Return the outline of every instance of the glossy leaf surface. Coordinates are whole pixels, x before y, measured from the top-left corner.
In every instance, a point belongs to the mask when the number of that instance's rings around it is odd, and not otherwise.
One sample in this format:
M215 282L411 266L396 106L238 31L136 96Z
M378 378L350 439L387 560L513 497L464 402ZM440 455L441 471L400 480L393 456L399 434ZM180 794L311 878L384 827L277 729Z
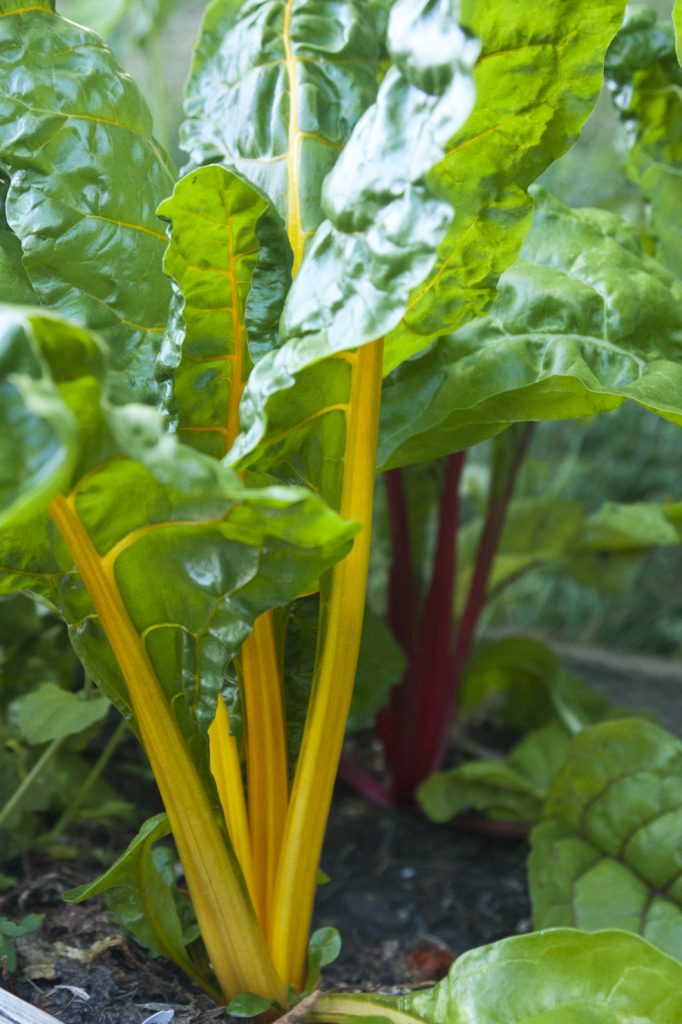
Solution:
M410 288L427 274L452 216L451 206L433 198L423 181L425 173L442 158L444 144L467 117L473 98L471 83L464 69L475 53L462 32L448 40L449 85L442 96L430 95L411 81L424 79L425 58L415 41L414 60L418 70L405 63L410 79L394 67L384 78L376 102L362 117L324 186L323 207L329 218L319 227L288 296L281 321L282 347L262 359L251 375L242 400L241 415L244 432L233 448L231 463L242 468L255 463L264 471L285 463L284 473L321 490L334 506L338 505L352 360L343 355L344 350L377 339L398 322L405 309ZM392 24L399 25L422 12L417 0L404 0L392 8L389 25L389 48ZM443 68L443 51L433 52L434 67Z
M183 127L183 146L190 155L190 167L219 160L232 164L271 196L287 225L298 267L306 244L323 218L319 202L322 184L360 116L375 99L378 47L374 19L366 4L353 0L250 0L242 8L235 28L233 0L213 0L206 13L188 84L186 106L188 118Z
M197 169L177 183L173 196L159 206L159 215L169 221L169 245L164 261L164 269L176 285L169 323L157 362L157 377L161 382L166 407L172 412L181 440L217 458L223 458L239 432L239 400L252 365L265 353L278 347L278 322L291 279L292 252L281 219L267 198L244 178L230 170L216 165Z
M659 727L641 720L626 719L597 725L581 733L573 741L566 764L553 781L545 807L545 821L533 830L529 872L536 928L570 924L589 931L612 926L638 933L669 954L682 959L682 856L679 839L682 810L682 743Z
M565 928L509 938L466 952L456 959L447 977L430 989L399 997L362 994L324 995L310 1019L312 1024L342 1021L342 1014L355 1014L365 1022L387 1017L393 1024L408 1024L412 1021L441 1024L574 1024L676 1024L682 1013L682 966L635 935L610 929L591 935Z
M3 85L0 95L0 159L11 179L6 202L6 218L22 245L24 267L41 304L101 333L111 348L114 367L141 381L151 376L154 343L165 327L171 288L161 272L165 238L155 213L158 203L172 191L173 175L167 159L153 139L151 115L135 84L118 67L112 54L97 35L57 15L46 1L22 8L12 0L0 3L0 63Z
M603 56L621 21L625 7L623 0L561 0L548 4L541 0L509 3L504 0L464 0L461 21L482 43L475 74L477 101L472 115L449 141L445 159L429 174L429 181L438 196L455 206L455 218L439 248L437 261L425 281L413 289L404 319L385 339L385 373L395 368L402 360L426 347L433 339L486 312L495 297L499 275L515 261L532 220L534 203L527 193L528 186L575 142L594 106L603 80Z
M607 53L605 64L606 77L618 115L625 126L629 149L626 171L631 180L639 187L649 207L648 232L655 241L658 256L669 270L682 280L682 181L680 176L682 171L682 72L676 55L673 28L668 24L657 25L657 13L650 8L632 8Z
M9 304L38 306L38 301L22 262L23 251L19 240L7 223L5 212L5 204L9 182L0 178L0 301Z
M603 210L570 210L536 185L536 211L532 229L525 240L519 261L500 279L500 295L489 315L438 341L428 351L398 368L384 383L378 461L384 469L459 450L516 422L583 416L616 408L628 398L672 421L682 423L682 393L680 285L658 262L644 253L638 233L617 216Z
M164 432L161 417L148 407L132 404L114 406L108 402L101 348L84 332L61 323L61 334L53 332L54 319L35 315L22 328L40 334L43 355L50 359L53 378L78 421L84 449L70 481L72 505L121 595L192 752L210 788L206 731L211 723L227 665L251 629L257 615L317 586L318 576L347 552L356 525L343 523L310 491L283 488L247 489L234 474L209 457L184 446ZM45 512L28 522L0 533L3 593L22 588L44 594L57 603L70 626L71 641L93 677L126 717L132 717L127 688L88 596L62 542L57 539ZM15 324L17 313L3 314ZM56 336L61 347L50 348Z

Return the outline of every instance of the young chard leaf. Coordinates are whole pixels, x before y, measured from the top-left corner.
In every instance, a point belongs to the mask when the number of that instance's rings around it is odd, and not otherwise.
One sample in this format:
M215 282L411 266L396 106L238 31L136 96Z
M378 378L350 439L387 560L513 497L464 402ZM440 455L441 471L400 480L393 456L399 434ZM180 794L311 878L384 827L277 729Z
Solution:
M445 454L496 433L510 423L589 415L618 407L628 398L672 421L682 423L681 285L656 260L645 254L637 231L616 215L602 209L569 210L537 185L535 219L516 263L500 280L500 294L489 315L437 341L428 352L403 364L385 381L382 399L378 462L383 469Z
M7 968L11 973L17 969L17 960L16 951L13 945L9 940L37 930L44 919L45 914L31 914L26 916L17 924L4 917L0 917L0 958L6 957Z
M358 0L250 0L242 8L234 29L234 0L214 0L207 9L188 84L182 146L190 155L190 169L207 162L224 161L234 166L270 196L285 221L294 252L295 270L300 265L306 244L322 220L320 197L322 184L360 116L375 99L378 46L372 12Z
M160 786L208 952L224 992L228 996L255 984L267 994L284 995L244 890L232 851L223 841L211 802L218 803L208 761L207 730L213 719L225 669L259 614L316 587L319 576L347 552L357 527L343 522L312 492L279 487L251 490L215 460L183 445L164 431L160 415L144 405L112 403L101 347L83 331L38 313L26 318L0 311L0 329L12 329L28 348L30 335L38 342L64 403L78 419L82 446L66 497L59 495L49 507L62 539L56 539L45 512L20 528L5 529L0 537L3 570L0 588L6 592L21 588L50 593L69 624L72 641L86 668L127 717L134 716ZM237 950L230 937L235 929L242 936Z
M113 55L97 35L55 14L53 3L41 0L27 7L12 0L0 0L0 51L5 85L0 100L0 160L11 177L6 203L7 221L23 247L23 264L40 304L101 332L112 351L113 366L139 380L150 378L153 365L153 343L165 326L171 289L161 270L165 238L155 215L157 204L172 191L173 175L169 162L152 137L152 117L134 82L118 68ZM4 302L12 297L3 291Z
M555 719L543 727L532 731L514 748L505 762L484 759L468 761L458 767L435 773L422 783L417 791L417 799L425 814L433 821L444 822L468 807L484 812L490 818L502 821L534 822L541 819L543 806L552 779L564 762L570 746L571 734L559 720Z
M607 51L605 62L605 75L618 114L625 127L629 150L625 173L639 187L649 207L648 232L656 242L658 257L678 279L682 279L682 249L680 245L682 190L680 171L682 167L682 72L676 55L673 27L665 24L657 25L657 11L644 7L633 7L626 15L624 24Z
M232 999L228 1004L227 1011L230 1016L251 1018L259 1015L269 1009L273 1004L273 1000L267 1000L250 992L245 992Z
M341 950L341 938L337 929L330 927L325 927L316 930L312 935L308 945L308 972L305 985L305 991L310 994L318 987L321 969L336 960Z
M392 8L389 26L389 50L392 24L403 72L394 66L384 78L375 104L363 115L324 185L322 206L329 218L319 227L288 296L281 319L281 349L264 357L253 371L244 392L241 414L244 431L233 447L229 463L242 469L251 464L266 472L280 465L279 473L320 489L335 508L339 502L351 366L343 351L377 339L398 322L405 310L410 289L425 277L434 261L436 250L453 216L450 205L434 198L423 177L442 157L446 142L468 116L474 98L468 71L477 49L461 30L447 35L447 87L442 95L431 95L415 83L429 84L428 65L415 20L423 5L405 0ZM403 23L414 27L415 52L409 60L404 51ZM452 3L438 15L449 25L456 22L456 9ZM446 56L440 51L432 57L443 81Z
M612 926L637 933L672 956L682 959L682 858L679 841L682 818L682 742L651 723L633 718L593 726L574 738L566 764L553 781L544 810L545 821L532 831L529 876L536 929L570 924L589 931Z
M221 997L205 978L198 974L186 951L187 942L177 908L175 884L170 885L157 868L152 847L156 841L170 834L171 828L166 814L159 814L145 822L127 848L106 873L94 882L82 885L63 894L63 899L70 903L78 903L90 897L103 893L116 922L124 928L139 942L156 953L170 958L215 998Z
M277 488L250 490L212 459L179 444L163 432L161 420L152 410L136 405L108 406L105 385L96 375L105 371L92 360L103 355L93 341L90 363L76 373L84 332L42 314L26 319L5 313L3 323L27 342L31 332L39 332L44 355L53 360L52 372L64 398L80 422L81 436L89 441L71 479L73 507L117 585L137 627L199 763L206 760L206 731L212 720L225 669L259 613L315 586L321 572L346 550L356 527L342 523L310 492ZM132 713L127 689L81 582L73 573L69 557L59 545L53 548L46 533L46 513L41 513L22 530L3 533L3 592L22 588L46 591L58 602L71 628L72 643L106 693L129 718ZM149 588L162 564L173 586ZM199 572L196 564L207 557L213 560L211 571ZM120 501L121 492L129 495L126 504Z
M532 1024L626 1024L629 1020L644 1024L677 1024L682 1013L682 966L637 936L616 930L602 931L592 935L566 928L508 938L464 953L455 961L447 977L431 988L403 996L340 993L323 995L308 1018L311 1024L340 1024L351 1017L366 1024L378 1024L387 1018L392 1024Z
M385 338L384 373L388 373L409 356L423 349L438 335L455 330L474 316L485 314L494 299L499 275L515 262L533 216L533 202L527 192L529 185L574 143L594 107L602 84L604 52L619 26L625 6L624 0L561 0L548 4L542 0L511 4L503 0L462 0L460 21L482 44L474 75L478 99L470 118L448 141L445 158L427 176L436 195L455 206L455 217L438 249L438 257L426 280L413 288L404 318Z
M239 431L239 399L253 364L265 353L278 347L278 322L291 280L292 253L284 227L268 198L236 172L216 165L197 169L177 183L172 197L160 205L158 214L169 221L169 245L164 261L164 269L174 282L174 296L170 320L157 362L157 377L161 382L166 405L173 413L181 440L219 459L227 453Z

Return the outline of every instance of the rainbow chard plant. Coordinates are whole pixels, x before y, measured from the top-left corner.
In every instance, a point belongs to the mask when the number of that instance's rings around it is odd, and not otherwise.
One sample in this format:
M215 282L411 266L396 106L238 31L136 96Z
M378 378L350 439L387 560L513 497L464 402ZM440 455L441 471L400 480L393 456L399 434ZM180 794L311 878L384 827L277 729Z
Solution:
M533 214L527 184L574 140L597 95L604 51L623 14L623 1L546 4L401 0L393 6L319 0L248 2L233 29L231 4L218 0L207 11L189 87L185 140L193 161L180 181L154 136L147 106L98 36L58 16L52 3L0 0L0 149L4 202L0 236L0 382L2 443L0 558L2 591L31 590L60 610L86 671L136 730L150 760L168 814L150 820L104 877L67 895L73 901L104 891L115 915L142 944L173 959L209 994L244 1015L294 1003L318 985L320 968L339 951L334 930L309 931L322 840L352 695L363 619L376 469L424 457L403 430L398 444L380 423L383 377L491 304L499 274L515 260ZM511 1019L520 1021L576 1000L578 989L556 969L556 985L526 984L574 949L582 1001L598 1009L613 1002L644 1019L652 1007L646 992L614 997L624 970L642 969L672 989L679 967L635 937L560 933L477 952L472 963L509 972L535 994L521 997ZM370 1013L397 1021L457 1019L468 976L463 960L436 997L395 1000L325 996L316 1009L326 1020ZM449 454L509 425L511 418L456 437L446 430L430 454ZM178 889L168 849L153 844L172 831L190 895ZM401 414L406 425L419 419L407 404ZM306 681L311 636L316 652Z

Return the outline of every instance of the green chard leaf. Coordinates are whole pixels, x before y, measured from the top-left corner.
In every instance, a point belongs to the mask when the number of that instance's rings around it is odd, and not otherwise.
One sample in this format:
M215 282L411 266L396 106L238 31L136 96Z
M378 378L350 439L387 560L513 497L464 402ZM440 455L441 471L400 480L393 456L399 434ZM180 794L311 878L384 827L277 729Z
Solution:
M169 221L169 244L163 267L175 285L170 317L155 369L166 409L171 412L181 440L218 459L226 455L239 431L239 400L250 371L260 356L278 347L278 322L291 280L292 253L282 221L269 200L237 172L216 165L197 169L179 181L172 197L160 205L158 214Z
M571 737L595 723L632 715L629 710L616 707L605 697L564 668L558 656L545 644L527 637L507 637L476 651L468 663L463 676L460 712L464 717L492 704L497 718L512 728L529 731L504 760L473 760L430 776L420 787L416 797L430 820L446 821L469 806L497 820L539 821L542 816L544 803L555 775L564 764L571 748Z
M4 917L0 917L0 958L6 957L6 966L8 971L13 972L17 969L17 958L15 949L10 940L37 930L44 920L45 914L31 914L26 916L17 924Z
M445 157L427 176L435 195L455 206L455 215L428 277L412 289L406 314L386 338L384 368L387 373L442 334L455 330L472 318L486 313L495 298L499 275L515 262L533 216L533 201L526 191L532 182L572 146L595 105L602 84L604 52L622 21L625 0L556 0L549 5L542 0L509 3L504 0L462 0L460 21L482 44L474 74L477 102L467 122L454 132L447 145Z
M155 214L158 203L172 191L173 175L168 159L153 138L151 114L133 81L119 69L111 52L97 35L55 14L52 4L42 0L27 7L9 0L0 0L0 60L3 71L0 92L0 162L11 179L5 205L7 221L23 249L23 266L39 303L101 333L111 349L113 365L141 383L152 376L155 341L164 330L171 291L161 269L165 238ZM2 299L28 301L26 282L17 279L13 288L23 287L24 295L2 292ZM16 260L16 242L1 247Z
M360 1018L364 1024L382 1024L386 1019L393 1024L484 1024L631 1024L677 1024L682 1014L682 966L640 938L614 929L591 934L565 928L513 937L466 952L456 959L447 977L433 987L404 996L344 993L323 995L308 1020L314 1024Z
M244 1017L251 1018L256 1017L267 1010L273 1005L273 1001L269 1000L250 992L239 994L229 1002L227 1009L228 1014L233 1017Z
M669 270L682 280L682 101L682 72L675 51L675 42L672 24L658 24L655 9L633 6L626 15L624 24L607 51L605 62L605 74L617 112L625 128L629 149L626 171L629 177L640 189L648 205L649 219L647 229L656 244L657 255Z
M357 120L375 99L379 45L370 6L357 0L255 0L245 3L234 28L234 0L213 0L206 12L188 83L182 147L190 154L190 169L207 162L226 161L270 195L286 224L298 267L306 244L324 217L319 206L322 182L345 145Z
M338 930L332 927L323 927L315 931L310 938L308 946L308 970L305 987L305 991L311 992L319 986L321 969L335 961L339 955L341 948L341 938Z
M263 357L254 370L245 389L240 412L243 431L229 457L230 464L241 469L252 465L262 472L275 470L286 479L302 480L325 495L335 508L338 504L345 446L345 421L352 365L343 352L381 337L398 322L405 310L410 289L427 275L453 213L449 204L434 198L423 177L442 158L446 142L468 116L474 98L468 70L478 48L457 26L454 0L437 10L443 29L443 48L436 53L429 49L435 14L416 0L402 0L391 9L387 44L396 64L382 81L376 103L364 113L323 187L322 206L329 219L320 224L287 298L281 320L281 348ZM423 91L438 85L441 95Z
M290 775L293 776L301 743L312 684L319 622L319 595L304 597L293 603L288 612L284 661L284 690ZM363 622L358 663L347 724L348 731L353 731L371 724L379 709L385 705L392 687L400 682L406 666L405 655L382 619L376 616L366 606Z
M37 306L39 303L22 262L23 251L19 240L7 223L5 211L5 206L9 182L0 177L0 301L8 304Z
M209 770L207 736L226 669L260 613L317 588L319 576L347 553L357 526L343 521L309 490L282 487L250 488L217 461L178 442L176 437L165 432L160 414L146 405L115 403L101 344L85 332L47 314L0 311L0 336L10 329L31 353L37 343L61 395L63 409L78 420L82 448L71 457L76 464L67 483L72 506L111 578L139 634L207 787L213 792ZM45 510L15 526L10 524L0 532L0 593L23 589L50 597L67 620L74 649L98 685L130 721L132 713L126 685L85 588Z
M545 820L531 834L532 850L528 864L535 925L539 929L569 924L588 931L612 926L637 933L670 955L682 959L682 853L679 842L682 813L682 742L646 720L626 719L594 725L574 738L566 763L551 786L544 811Z
M78 427L74 416L64 404L52 379L30 321L20 312L6 309L0 321L0 425L3 441L0 453L0 525L11 523L16 526L50 501L69 480L76 458L78 439ZM45 314L40 321L43 338L50 333L55 350L64 336L73 346L78 346L83 332Z
M500 294L489 315L437 341L430 349L400 366L383 384L378 462L383 469L449 453L502 430L511 422L577 417L617 408L628 398L676 423L682 423L682 289L670 273L644 252L637 231L615 214L599 209L569 210L539 186L534 186L536 206L532 229L524 242L518 262L501 277Z
M553 777L563 765L570 746L571 734L561 721L554 719L544 726L529 733L512 751L506 761L482 760L467 761L458 767L435 773L422 783L417 792L417 800L429 819L439 822L445 822L466 808L473 808L496 820L534 822L541 819L543 806Z
M177 890L173 866L174 855L172 850L162 847L152 848L155 842L169 835L171 831L167 815L162 813L146 821L127 848L106 873L94 882L84 884L63 894L63 899L70 903L78 903L93 896L103 893L114 920L139 942L157 954L170 958L191 976L196 976L196 970L185 948L199 936L196 920L187 929L187 915L192 916L188 898Z

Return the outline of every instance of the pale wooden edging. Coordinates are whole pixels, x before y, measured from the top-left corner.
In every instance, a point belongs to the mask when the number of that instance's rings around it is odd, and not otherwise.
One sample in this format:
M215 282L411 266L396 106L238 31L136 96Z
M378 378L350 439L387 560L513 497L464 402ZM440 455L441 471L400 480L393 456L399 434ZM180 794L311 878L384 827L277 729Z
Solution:
M62 1024L56 1018L44 1011L0 988L0 1024Z

